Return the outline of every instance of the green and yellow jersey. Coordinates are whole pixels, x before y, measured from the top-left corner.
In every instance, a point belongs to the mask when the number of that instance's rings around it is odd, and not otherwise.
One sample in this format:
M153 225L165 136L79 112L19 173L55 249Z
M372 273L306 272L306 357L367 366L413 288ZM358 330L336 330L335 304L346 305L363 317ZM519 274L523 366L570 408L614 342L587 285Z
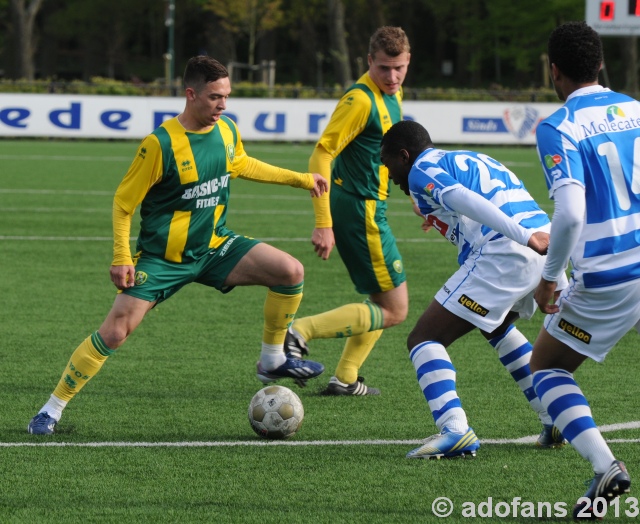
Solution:
M402 99L401 89L394 95L387 95L377 87L367 72L353 85L349 88L338 103L324 132L318 143L334 158L332 173L332 183L338 184L346 191L365 199L384 200L388 197L390 184L387 169L380 161L380 143L383 136L392 125L402 119L401 103Z
M213 128L203 132L186 131L177 117L167 121L142 141L135 158L116 192L114 200L114 265L132 264L128 240L129 227L122 227L122 220L129 219L140 204L141 223L136 249L177 263L195 260L223 244L229 233L226 224L231 179L240 177L262 182L284 184L310 189L314 187L312 174L303 174L275 167L250 157L245 152L236 124L226 116L222 116Z

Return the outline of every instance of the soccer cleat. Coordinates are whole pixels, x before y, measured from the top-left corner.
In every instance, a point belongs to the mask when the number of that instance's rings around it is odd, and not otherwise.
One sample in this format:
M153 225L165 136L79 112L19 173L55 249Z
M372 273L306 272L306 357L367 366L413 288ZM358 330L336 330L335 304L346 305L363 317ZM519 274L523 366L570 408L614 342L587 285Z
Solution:
M357 396L376 395L380 395L380 390L377 388L369 387L364 384L364 377L358 376L356 381L350 384L347 384L340 381L334 376L330 380L328 385L322 394L333 396Z
M543 428L536 442L536 447L547 448L560 448L567 444L568 442L563 436L559 429L553 425L543 425Z
M49 416L47 412L41 412L32 418L28 425L27 429L29 434L44 435L50 435L54 434L54 429L57 423L55 419Z
M268 371L264 369L259 360L257 364L257 378L266 385L277 380L285 378L291 378L301 387L305 387L308 379L317 377L324 372L324 366L320 363L308 360L303 360L287 357L285 363L273 370Z
M606 472L596 475L592 480L586 493L581 499L588 499L587 501L579 500L573 510L573 518L576 520L602 520L602 518L593 514L593 501L598 498L602 498L608 503L624 493L629 493L631 481L624 463L616 460L611 463L609 468Z
M475 458L480 443L473 429L469 428L465 434L452 433L446 426L440 433L427 438L421 446L407 453L406 458L421 458L430 459L451 458L471 456Z
M288 357L301 360L303 356L309 355L309 349L304 339L290 327L289 327L287 331L284 343L284 352Z

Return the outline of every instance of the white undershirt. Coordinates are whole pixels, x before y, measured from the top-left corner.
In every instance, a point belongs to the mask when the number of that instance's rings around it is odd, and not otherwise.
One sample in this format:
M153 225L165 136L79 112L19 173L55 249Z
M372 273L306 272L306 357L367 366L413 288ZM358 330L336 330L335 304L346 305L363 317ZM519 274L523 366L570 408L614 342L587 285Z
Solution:
M554 200L554 213L552 218L549 249L542 275L543 279L557 282L566 269L571 255L579 239L583 227L586 207L585 190L583 186L577 183L569 183L556 188L553 194Z

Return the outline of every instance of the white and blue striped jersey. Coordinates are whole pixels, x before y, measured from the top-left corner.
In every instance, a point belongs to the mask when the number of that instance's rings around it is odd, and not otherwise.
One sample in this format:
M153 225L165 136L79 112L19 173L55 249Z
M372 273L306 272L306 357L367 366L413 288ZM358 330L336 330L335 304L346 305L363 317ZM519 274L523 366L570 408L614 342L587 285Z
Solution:
M599 86L589 86L576 91L569 96L564 106L540 123L536 132L538 151L552 200L555 190L565 184L576 183L585 188L586 210L582 231L571 256L573 278L582 282L586 288L607 287L640 278L640 103L629 97Z
M549 218L533 199L522 182L504 165L487 155L466 150L450 151L432 148L425 151L416 159L409 175L409 187L412 198L428 221L432 225L446 238L458 248L458 263L462 265L471 252L480 248L489 241L503 237L500 233L449 208L443 201L443 195L454 188L462 186L476 193L489 201L523 227L529 229L538 229L549 223Z

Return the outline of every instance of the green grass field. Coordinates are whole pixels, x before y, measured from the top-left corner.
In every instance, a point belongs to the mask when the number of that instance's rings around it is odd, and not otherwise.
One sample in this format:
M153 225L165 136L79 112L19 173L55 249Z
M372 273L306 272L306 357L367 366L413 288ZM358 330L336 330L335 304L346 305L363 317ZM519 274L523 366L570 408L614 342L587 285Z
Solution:
M411 304L407 323L386 331L362 369L368 383L382 389L381 397L335 398L319 395L336 366L343 344L338 340L312 341L312 358L324 363L328 371L305 389L294 388L306 408L301 432L282 444L258 439L247 422L247 405L261 385L254 376L261 340L264 288L239 288L227 295L193 284L154 310L90 384L68 406L53 438L28 436L25 426L50 395L73 349L101 324L113 301L115 289L110 282L112 195L138 147L136 142L1 140L0 145L0 379L0 523L148 522L153 523L403 523L512 521L525 523L571 521L552 510L550 517L465 518L463 503L524 501L562 503L569 511L592 475L590 465L571 448L546 451L516 441L540 432L538 420L490 347L478 333L470 334L449 348L458 373L458 390L471 424L483 443L476 460L408 461L404 454L436 430L404 347L406 336L437 290L456 268L456 250L433 232L424 234L404 195L395 189L389 204L389 219L399 241L407 272ZM305 264L305 293L299 317L363 299L356 293L335 251L329 262L316 258L309 240L314 221L307 191L234 180L227 224L236 232L260 238L294 255ZM616 456L626 462L632 478L640 469L637 399L640 387L633 373L637 360L637 335L631 332L620 343L601 366L589 361L576 374L600 425L613 425L605 434ZM534 148L483 148L516 172L547 211L552 212ZM249 154L283 167L305 170L311 144L245 144ZM449 519L438 519L431 510L437 497L448 497L456 505ZM533 341L543 319L538 313L531 321L519 321L520 330ZM628 522L623 499L619 518L609 517L610 522Z

